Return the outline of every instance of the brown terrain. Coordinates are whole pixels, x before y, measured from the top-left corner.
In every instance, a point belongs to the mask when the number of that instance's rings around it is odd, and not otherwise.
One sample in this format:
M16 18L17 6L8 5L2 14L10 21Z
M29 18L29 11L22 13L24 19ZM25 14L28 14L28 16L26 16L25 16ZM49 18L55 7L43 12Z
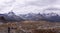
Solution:
M0 33L60 33L60 22L53 22L41 21L23 21L21 22L12 22L4 23L0 23Z

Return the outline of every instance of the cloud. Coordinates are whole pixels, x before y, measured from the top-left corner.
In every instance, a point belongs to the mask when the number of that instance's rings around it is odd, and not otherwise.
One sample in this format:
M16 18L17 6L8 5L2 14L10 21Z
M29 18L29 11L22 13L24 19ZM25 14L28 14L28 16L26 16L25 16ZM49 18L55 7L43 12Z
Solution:
M41 6L45 6L53 4L57 1L55 0L36 0L34 1L26 1L27 5L32 5Z
M57 7L59 8L60 4L60 0L3 0L1 1L0 2L0 13L5 13L11 11L12 10L17 14L23 13L21 14L23 14L31 12L35 13L42 12L41 10L42 10L48 7L54 7L52 6ZM4 11L5 12L3 12L3 11Z
M5 13L10 12L8 11L12 8L14 1L15 0L4 0L6 1L2 1L0 5L0 13Z

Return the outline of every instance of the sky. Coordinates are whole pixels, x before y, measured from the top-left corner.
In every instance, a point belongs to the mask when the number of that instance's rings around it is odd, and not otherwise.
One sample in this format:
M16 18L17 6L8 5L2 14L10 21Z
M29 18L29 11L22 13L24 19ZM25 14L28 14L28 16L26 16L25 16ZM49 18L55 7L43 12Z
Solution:
M52 12L52 11L49 11L51 10L44 12L46 11L42 11L44 10L52 7L53 8L59 8L60 10L60 0L0 0L0 13L7 13L11 11L12 11L17 14L21 14L34 13L40 13L38 12L43 13L45 13L43 12L47 13ZM60 11L54 11L53 9L53 12L58 13L59 15Z

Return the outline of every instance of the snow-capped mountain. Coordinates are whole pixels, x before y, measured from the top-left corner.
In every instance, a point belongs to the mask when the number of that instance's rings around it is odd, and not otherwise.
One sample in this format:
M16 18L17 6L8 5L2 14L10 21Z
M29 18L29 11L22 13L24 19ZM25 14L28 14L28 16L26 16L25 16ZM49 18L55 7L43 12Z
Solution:
M43 15L45 18L45 20L50 21L56 22L56 21L60 22L60 16L58 14L54 13L50 13L46 14L43 14Z
M6 19L6 20L11 21L22 21L26 20L37 21L43 20L47 21L60 22L60 15L58 13L52 12L56 10L57 11L60 9L52 8L47 8L49 9L45 9L45 11L48 11L41 14L40 12L38 13L34 13L22 14L17 15L13 12L12 11L6 14L4 14ZM46 13L48 12L49 10L49 13Z
M21 18L25 19L26 20L30 20L37 21L43 18L43 16L39 13L40 14L29 13L28 14L22 15L21 14Z
M22 21L23 20L20 16L16 15L15 14L14 12L10 12L9 11L8 16L11 21Z
M24 21L24 19L23 19L19 16L15 15L15 13L14 12L10 12L7 14L0 14L0 18L3 17L5 21Z
M53 22L51 21L55 22L59 22L60 20L60 16L58 14L54 13L43 14L37 13L39 14L30 13L29 14L21 15L20 14L21 18L22 18L26 20L30 20L37 21L43 20L48 21L50 21Z

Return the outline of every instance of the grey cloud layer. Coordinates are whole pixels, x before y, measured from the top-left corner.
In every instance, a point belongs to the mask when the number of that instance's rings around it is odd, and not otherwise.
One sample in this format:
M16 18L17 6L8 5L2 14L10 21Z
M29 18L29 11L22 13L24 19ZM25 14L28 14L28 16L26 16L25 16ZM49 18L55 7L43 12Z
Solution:
M50 5L55 3L57 3L55 2L59 0L37 0L35 1L27 2L26 1L27 5L32 5L43 6Z
M19 7L21 7L21 9L20 9L23 14L24 12L27 13L27 12L35 12L35 13L41 11L41 8L44 8L49 6L55 6L55 4L59 5L60 2L59 2L60 0L34 0L34 1L31 0L31 1L25 1L25 4L23 4L23 6L21 6L19 5L18 9L17 10L19 9ZM32 9L32 8L34 8ZM38 10L40 10L38 11ZM33 10L34 9L34 10ZM22 11L23 11L23 12Z
M13 10L14 12L19 14L19 13L39 12L41 10L41 8L44 8L49 6L52 6L52 5L55 6L55 5L60 5L60 0L9 0L9 1L6 1L1 4L0 4L0 9L1 11L8 12L8 11ZM20 1L20 2L19 2ZM39 10L39 11L38 11ZM16 12L15 11L16 11Z

